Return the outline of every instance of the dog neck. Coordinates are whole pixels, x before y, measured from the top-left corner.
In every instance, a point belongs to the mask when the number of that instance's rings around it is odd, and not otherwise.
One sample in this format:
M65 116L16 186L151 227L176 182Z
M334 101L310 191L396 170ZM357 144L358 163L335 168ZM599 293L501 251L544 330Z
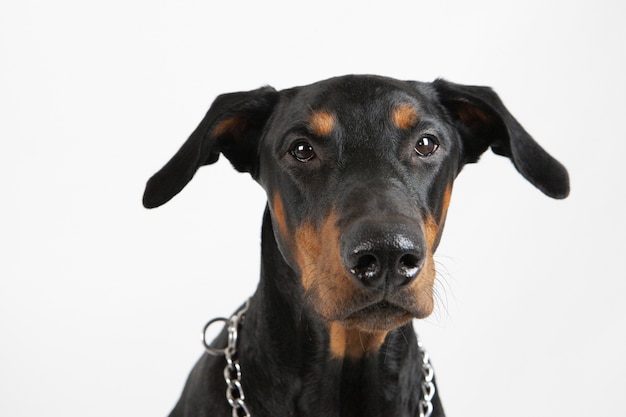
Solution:
M269 214L266 209L263 223L261 279L244 321L239 352L247 401L253 409L264 410L273 415L293 415L294 407L298 409L298 415L351 416L416 415L420 393L419 381L413 375L419 375L421 362L414 331L411 323L388 333L380 349L357 358L336 356L331 353L329 325L307 307L297 273L287 265L277 247Z

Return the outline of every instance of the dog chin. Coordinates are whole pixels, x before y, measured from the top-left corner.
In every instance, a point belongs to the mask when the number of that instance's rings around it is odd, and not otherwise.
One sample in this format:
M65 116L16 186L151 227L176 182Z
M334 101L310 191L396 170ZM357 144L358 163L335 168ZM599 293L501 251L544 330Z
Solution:
M415 318L414 314L406 309L387 302L381 302L364 307L353 312L340 320L344 327L349 328L355 328L362 331L373 332L377 332L382 331L387 332L402 326Z

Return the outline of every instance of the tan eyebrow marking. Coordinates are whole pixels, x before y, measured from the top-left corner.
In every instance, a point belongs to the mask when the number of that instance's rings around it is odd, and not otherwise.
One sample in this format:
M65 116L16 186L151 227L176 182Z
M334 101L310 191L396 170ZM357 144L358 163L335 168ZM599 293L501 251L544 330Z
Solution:
M315 111L311 116L309 120L309 126L313 134L321 137L328 136L332 132L335 127L335 119L333 115L326 111Z
M414 106L407 103L401 103L395 107L392 111L391 116L392 121L396 127L403 130L407 130L412 128L416 126L419 121L419 117L416 109Z

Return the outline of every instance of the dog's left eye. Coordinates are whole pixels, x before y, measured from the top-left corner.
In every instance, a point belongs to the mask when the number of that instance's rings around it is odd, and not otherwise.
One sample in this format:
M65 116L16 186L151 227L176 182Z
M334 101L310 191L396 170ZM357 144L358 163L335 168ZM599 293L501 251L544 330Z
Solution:
M303 141L299 141L291 148L290 152L292 156L300 162L307 162L315 157L315 152L312 146L307 142Z
M431 156L435 152L436 152L439 147L439 143L435 137L431 136L422 136L417 142L415 146L415 150L417 154L421 157L427 157Z

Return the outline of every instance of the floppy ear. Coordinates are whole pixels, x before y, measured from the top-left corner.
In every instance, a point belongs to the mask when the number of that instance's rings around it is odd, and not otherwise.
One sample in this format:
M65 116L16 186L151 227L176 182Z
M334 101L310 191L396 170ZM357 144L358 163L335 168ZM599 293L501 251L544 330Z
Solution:
M439 79L432 83L439 95L440 101L449 112L462 138L464 163L476 162L482 153L490 146L494 153L510 158L517 170L530 182L548 196L559 199L567 197L569 193L569 178L566 168L551 156L538 144L532 138L509 112L495 92L487 87L460 85Z
M265 87L253 91L225 94L217 97L201 122L188 139L166 165L148 180L143 198L143 205L147 208L157 207L167 202L184 188L201 166L217 162L220 153L224 154L238 171L251 173L255 177L258 157L257 153L258 143L265 125L278 99L278 93L272 87Z

